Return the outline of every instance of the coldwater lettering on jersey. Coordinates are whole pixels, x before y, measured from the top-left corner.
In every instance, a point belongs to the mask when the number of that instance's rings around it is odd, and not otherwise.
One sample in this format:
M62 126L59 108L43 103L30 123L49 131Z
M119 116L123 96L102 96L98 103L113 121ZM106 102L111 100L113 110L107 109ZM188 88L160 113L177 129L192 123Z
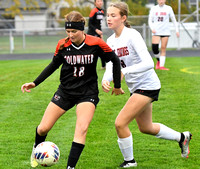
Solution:
M93 54L89 54L87 55L72 55L64 56L65 59L67 63L72 65L81 64L92 64L93 62L94 56Z

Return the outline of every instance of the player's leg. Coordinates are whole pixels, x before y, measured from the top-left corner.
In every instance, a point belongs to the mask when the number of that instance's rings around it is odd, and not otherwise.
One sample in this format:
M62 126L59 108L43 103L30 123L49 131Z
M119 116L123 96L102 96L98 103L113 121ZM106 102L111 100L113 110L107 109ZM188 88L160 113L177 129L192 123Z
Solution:
M189 142L191 138L191 136L190 132L185 132L181 133L174 130L162 124L158 123L152 123L152 104L149 104L143 112L139 115L136 118L137 123L139 128L142 133L149 134L156 136L158 138L160 138L168 140L173 140L178 142L181 148L181 153L182 157L187 157L189 153L189 149L188 151L189 146Z
M131 133L128 126L131 121L139 115L143 111L147 104L149 104L152 100L151 98L138 94L134 93L129 99L123 108L120 112L116 119L115 124L116 129L118 136L118 141L119 147L121 151L124 158L124 162L119 167L126 168L134 166L137 166L137 164L134 159L133 150L133 142Z
M154 123L152 121L152 103L151 103L147 105L143 112L136 117L136 121L138 125L140 131L145 134L150 134L156 136L156 137L171 140L176 140L178 142L180 141L181 133L180 133L169 128L163 125L164 124Z
M152 123L152 104L150 101L146 106L146 107L143 111L143 112L141 113L136 117L136 121L138 125L139 130L143 133L148 134L155 135L159 132L160 128L161 127L157 124Z
M154 55L157 60L156 67L156 69L159 69L160 65L160 57L159 48L160 36L152 36L152 51Z
M44 141L45 141L48 131L50 130L58 119L60 117L65 113L65 110L62 109L52 102L51 101L47 107L47 108L39 125L36 129L35 143L34 143L32 152L31 157L31 165L34 169L38 164L34 158L34 151L36 146L40 143Z
M85 144L86 136L88 129L90 123L91 123L95 110L95 106L93 103L89 102L83 102L78 104L76 110L77 118L75 132L74 139L71 148L70 153L68 158L67 169L75 168L77 162L83 150Z
M56 103L50 102L46 109L42 119L38 127L37 128L37 134L42 137L46 136L47 134L53 126L58 119L65 113L65 112L66 111L55 104ZM40 143L41 141L45 141L43 140L38 140L40 139L39 137L37 141L37 137L36 139L36 145Z
M161 45L160 60L160 69L163 70L168 70L170 69L163 67L165 66L166 54L166 49L168 41L168 37L169 38L167 35L166 37L162 37L161 40Z

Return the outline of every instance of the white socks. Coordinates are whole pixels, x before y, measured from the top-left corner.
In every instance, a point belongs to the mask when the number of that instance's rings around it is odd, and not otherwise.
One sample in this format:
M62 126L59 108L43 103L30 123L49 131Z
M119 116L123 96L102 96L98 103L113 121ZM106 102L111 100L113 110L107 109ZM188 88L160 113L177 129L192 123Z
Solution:
M174 130L162 124L158 123L156 123L160 125L160 130L158 134L155 136L158 138L160 138L168 140L174 140L178 142L180 141L181 137L181 133Z
M129 161L134 159L133 152L133 144L132 133L129 137L125 138L119 138L118 136L118 144L120 149L125 161Z
M166 56L160 56L160 67L164 67L166 58Z
M133 141L132 134L130 134L130 136L126 138L119 138L118 136L118 144L125 161L129 161L134 159L133 152ZM158 134L156 135L155 136L155 137L164 139L169 140L173 140L179 142L180 142L181 137L181 133L174 130L162 124L158 123L156 123L160 125L160 130Z

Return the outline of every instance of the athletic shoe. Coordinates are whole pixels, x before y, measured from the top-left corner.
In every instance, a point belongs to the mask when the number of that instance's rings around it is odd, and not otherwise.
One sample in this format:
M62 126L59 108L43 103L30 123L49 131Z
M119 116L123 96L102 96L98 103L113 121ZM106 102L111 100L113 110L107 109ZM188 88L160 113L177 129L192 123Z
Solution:
M36 161L34 157L35 157L34 154L35 148L33 144L33 147L30 160L31 167L34 168L38 166L38 162Z
M189 143L192 138L192 134L188 131L182 133L184 136L184 140L181 142L179 142L179 145L181 149L181 156L185 158L188 158L188 154L190 153L189 148Z
M125 168L136 167L137 165L136 161L134 159L130 161L125 161L118 167L122 168Z
M156 68L157 69L161 68L160 67L160 61L157 61Z
M160 70L167 70L168 71L170 69L163 67L159 67Z

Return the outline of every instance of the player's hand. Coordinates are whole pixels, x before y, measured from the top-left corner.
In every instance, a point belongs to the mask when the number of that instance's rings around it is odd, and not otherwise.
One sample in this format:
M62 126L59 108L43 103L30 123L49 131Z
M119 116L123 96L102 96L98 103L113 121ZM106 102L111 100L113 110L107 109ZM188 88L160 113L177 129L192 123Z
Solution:
M111 95L115 94L116 95L124 94L125 93L122 88L113 88Z
M180 36L179 32L176 32L176 35L178 39Z
M101 30L97 29L95 30L98 35L102 36L103 34L103 32Z
M152 30L152 33L155 34L156 32L156 30Z
M21 86L21 90L23 93L26 92L31 92L30 88L31 89L35 87L35 83L31 82L30 83L26 83Z
M111 89L110 82L106 80L103 80L102 84L102 88L104 92L108 93L110 90Z

